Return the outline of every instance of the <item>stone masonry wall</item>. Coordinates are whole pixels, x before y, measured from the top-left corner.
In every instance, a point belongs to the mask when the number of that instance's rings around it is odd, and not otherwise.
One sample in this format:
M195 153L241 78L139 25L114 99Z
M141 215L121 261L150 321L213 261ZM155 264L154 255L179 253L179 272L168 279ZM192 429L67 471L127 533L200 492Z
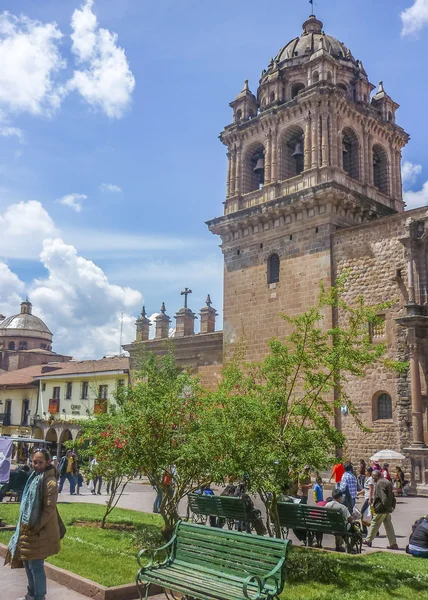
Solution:
M261 360L268 352L268 341L274 337L283 339L289 330L287 323L279 317L281 313L296 316L315 304L319 294L319 285L321 281L328 287L331 281L330 236L335 226L328 224L318 224L313 221L311 226L290 232L276 230L274 237L272 230L261 231L255 236L257 243L240 240L239 244L229 245L223 249L225 257L224 286L224 335L225 351L230 350L233 344L243 340L247 347L246 358L251 361ZM267 284L267 260L272 253L277 253L280 258L280 278L278 283ZM331 322L331 315L327 315L326 321L327 327Z
M348 271L348 278L346 283L345 300L352 304L361 294L369 304L375 304L387 301L392 303L392 307L382 312L385 316L385 335L378 338L379 343L387 343L387 357L396 360L408 360L405 330L393 320L404 314L407 297L407 264L404 247L398 238L404 234L404 223L410 212L390 217L365 225L353 227L336 232L332 237L333 276ZM347 451L352 460L368 457L376 451L386 447L399 451L408 445L411 439L411 408L410 385L408 374L398 375L379 364L369 371L364 379L349 380L348 393L359 411L364 424L373 430L369 433L363 433L356 426L351 416L347 415L341 418L342 429L348 440ZM382 391L391 395L393 406L393 418L389 420L376 419L376 399ZM412 211L411 216L417 219L418 211ZM339 314L339 324L344 319Z

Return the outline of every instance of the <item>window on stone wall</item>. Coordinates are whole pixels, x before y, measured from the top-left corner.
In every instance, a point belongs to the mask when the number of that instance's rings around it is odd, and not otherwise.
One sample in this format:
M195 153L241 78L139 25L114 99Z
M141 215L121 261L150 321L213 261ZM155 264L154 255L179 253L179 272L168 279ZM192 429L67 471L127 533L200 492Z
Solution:
M280 266L280 260L278 254L274 253L269 257L268 262L268 267L267 271L268 279L268 284L279 282Z
M67 382L66 385L66 399L72 399L72 382Z
M14 343L13 341L9 343L8 348L10 350L15 350L15 341Z
M25 341L20 341L19 344L19 350L27 350L27 342Z
M372 342L378 341L383 339L386 335L386 322L385 315L377 315L375 323L370 323L370 337Z
M375 420L379 420L392 419L392 400L390 395L386 393L381 393L377 398L376 405L376 409Z

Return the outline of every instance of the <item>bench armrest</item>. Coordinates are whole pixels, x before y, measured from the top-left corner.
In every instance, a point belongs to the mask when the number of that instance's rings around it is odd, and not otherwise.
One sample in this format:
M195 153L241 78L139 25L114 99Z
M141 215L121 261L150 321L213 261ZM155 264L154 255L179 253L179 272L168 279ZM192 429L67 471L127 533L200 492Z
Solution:
M243 593L245 597L249 600L258 600L261 596L262 589L263 585L262 586L262 581L259 576L255 575L253 575L246 578L243 584ZM257 594L257 595L253 597L248 595L248 586L252 581L256 582L258 587Z
M157 554L172 545L176 538L176 535L174 535L169 542L163 546L153 551L148 550L143 548L138 554L137 559L138 563L141 568L150 568L153 564L154 561ZM147 553L151 554L150 555L149 563L143 566L141 563L142 556ZM161 564L165 563L167 559Z

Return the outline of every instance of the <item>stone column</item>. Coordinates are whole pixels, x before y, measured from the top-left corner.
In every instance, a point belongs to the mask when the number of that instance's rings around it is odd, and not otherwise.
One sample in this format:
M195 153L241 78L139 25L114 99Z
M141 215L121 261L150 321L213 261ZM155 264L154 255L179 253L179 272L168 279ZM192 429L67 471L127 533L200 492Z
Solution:
M414 339L415 334L413 329L412 335L413 339L413 343L410 344L410 366L411 390L412 408L413 446L425 446L423 422L423 406L421 388L418 345Z
M330 118L331 130L330 136L331 144L331 163L333 167L337 167L338 165L337 147L338 137L338 133L337 114L334 108Z
M368 155L368 133L366 128L364 126L363 131L363 139L362 158L363 156L362 165L362 169L361 178L362 182L367 183L369 178Z
M390 196L396 199L397 195L396 171L396 162L395 151L392 145L391 144L390 151L390 175L391 187Z
M401 154L400 150L396 150L395 153L396 169L396 173L397 197L398 199L402 199L402 188L401 167Z
M271 182L277 183L278 179L278 136L277 127L275 126L272 131L271 140Z
M318 142L319 120L319 116L317 110L312 119L312 131L311 135L312 155L312 168L318 168Z
M337 153L338 167L342 169L343 169L343 141L342 128L340 128L340 132L338 133L337 140Z
M241 176L242 172L241 157L241 149L239 145L236 150L235 165L235 194L239 194L241 191Z
M230 160L229 158L230 166L230 194L232 197L235 193L235 183L236 161L236 150L237 149L233 148L230 151Z
M372 139L372 135L368 133L368 145L367 149L368 161L368 174L369 172L368 182L372 185L374 184L373 165L373 155L372 144L373 146Z
M328 166L329 162L328 133L328 115L323 114L321 118L322 123L321 128L322 126L321 133L321 145L322 165L323 167Z
M415 294L414 271L414 266L412 252L410 246L407 250L408 268L408 283L409 299L408 304L415 304Z
M226 194L227 199L231 194L231 171L232 173L231 164L231 152L227 152L226 155L227 155L228 163L227 175Z
M271 172L272 150L272 135L270 130L266 135L266 146L264 164L264 183L268 185L271 181Z
M311 117L309 113L305 120L305 126L304 149L304 170L307 170L311 168L312 161L311 148Z

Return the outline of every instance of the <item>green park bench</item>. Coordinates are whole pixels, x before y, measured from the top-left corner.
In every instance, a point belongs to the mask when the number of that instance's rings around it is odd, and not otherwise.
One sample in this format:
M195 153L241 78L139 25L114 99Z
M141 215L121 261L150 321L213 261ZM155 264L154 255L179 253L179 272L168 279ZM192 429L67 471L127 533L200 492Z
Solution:
M319 506L314 506L284 502L278 503L278 509L280 525L286 537L288 536L289 529L301 529L307 532L308 545L312 546L315 534L320 533L340 536L344 539L348 553L356 552L361 554L362 542L362 535L358 530L354 531L348 529L348 525L341 511Z
M142 550L138 556L139 569L136 580L141 598L148 598L151 583L163 588L167 597L175 598L174 593L201 600L267 600L277 597L283 590L286 574L286 561L290 541L207 527L181 521L177 523L173 537L166 545L152 553L149 562L143 566L141 561L146 551ZM167 555L161 562L154 562L158 553Z
M233 529L236 522L251 523L251 515L248 514L246 504L241 498L229 496L206 496L198 494L188 494L189 509L192 513L194 522L200 523L201 522L205 523L208 517L216 517L220 523L227 523L229 529Z

